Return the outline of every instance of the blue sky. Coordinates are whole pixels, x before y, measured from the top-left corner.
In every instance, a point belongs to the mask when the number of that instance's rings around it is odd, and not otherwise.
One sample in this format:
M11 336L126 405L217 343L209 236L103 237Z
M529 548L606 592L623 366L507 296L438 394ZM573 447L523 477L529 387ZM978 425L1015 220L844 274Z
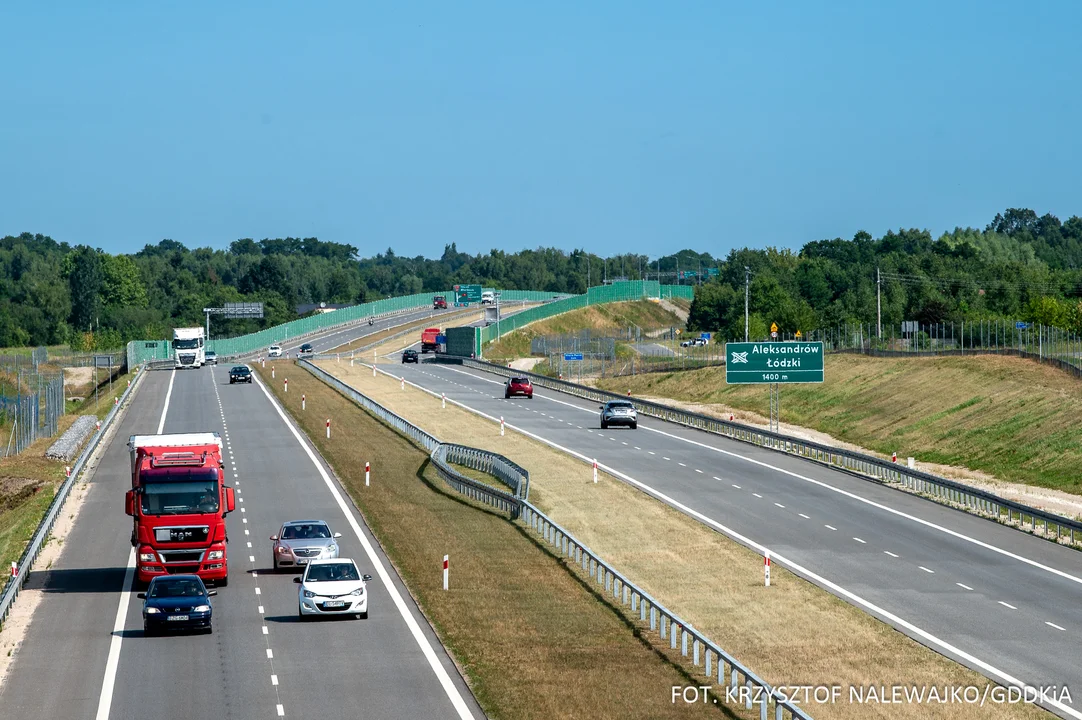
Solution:
M1065 218L1082 212L1077 170L1082 159L1081 2L953 2L499 2L235 2L3 3L0 20L0 235L28 231L124 253L168 237L192 246L224 247L239 237L311 236L357 245L364 256L392 246L398 254L437 256L449 241L470 252L555 245L607 254L630 251L656 256L687 247L724 256L732 246L799 246L810 240L916 226L937 233L965 224L982 227L1005 207L1028 207Z

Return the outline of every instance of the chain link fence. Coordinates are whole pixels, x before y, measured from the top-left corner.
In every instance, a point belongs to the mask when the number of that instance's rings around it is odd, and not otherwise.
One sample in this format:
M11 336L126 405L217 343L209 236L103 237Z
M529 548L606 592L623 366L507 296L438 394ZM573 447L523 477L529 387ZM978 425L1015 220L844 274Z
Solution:
M6 457L21 453L38 439L56 436L59 419L65 412L64 381L63 374L39 374L28 368L16 370L13 382L7 371L0 375L0 430L5 431L2 456Z

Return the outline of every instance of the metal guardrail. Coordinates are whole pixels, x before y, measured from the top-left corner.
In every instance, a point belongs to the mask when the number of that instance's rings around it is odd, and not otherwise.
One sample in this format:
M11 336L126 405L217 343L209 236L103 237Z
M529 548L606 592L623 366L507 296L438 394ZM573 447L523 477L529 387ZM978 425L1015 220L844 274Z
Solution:
M525 499L529 485L528 472L502 455L460 445L440 443L438 439L307 360L300 360L299 365L403 434L429 449L435 467L456 491L509 513L512 520L520 519L547 542L556 554L569 559L602 588L607 597L638 614L641 622L667 642L670 650L679 649L684 658L690 657L695 668L701 667L704 677L716 679L718 685L736 691L745 686L748 690L738 695L749 711L758 703L761 720L767 720L772 707L775 720L790 718L811 720L811 716L691 625L643 590ZM520 488L512 495L467 477L454 469L452 463L491 473L510 486Z
M617 399L630 400L641 414L799 457L890 486L900 487L908 491L1059 543L1082 548L1082 522L1020 503L932 474L872 456L675 408L574 383L469 358L451 358L444 356L436 361L453 362L502 376L528 376L535 385L600 402Z
M103 421L100 428L91 438L87 445L77 458L70 474L60 486L30 541L18 561L18 575L8 580L0 596L0 625L5 622L12 605L30 573L30 569L38 557L76 481L85 468L90 458L121 411L126 407L145 374L144 372L137 372L135 380L125 390Z

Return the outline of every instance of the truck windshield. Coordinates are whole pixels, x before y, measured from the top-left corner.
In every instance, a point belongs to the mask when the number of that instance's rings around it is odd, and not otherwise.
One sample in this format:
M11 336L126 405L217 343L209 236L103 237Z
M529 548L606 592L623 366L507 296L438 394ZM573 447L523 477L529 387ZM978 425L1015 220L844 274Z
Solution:
M173 349L195 349L200 347L200 340L196 338L191 339L179 339L173 340Z
M142 513L149 515L165 515L211 513L216 513L219 509L218 485L216 480L194 480L179 482L161 482L149 481L144 483L141 498Z

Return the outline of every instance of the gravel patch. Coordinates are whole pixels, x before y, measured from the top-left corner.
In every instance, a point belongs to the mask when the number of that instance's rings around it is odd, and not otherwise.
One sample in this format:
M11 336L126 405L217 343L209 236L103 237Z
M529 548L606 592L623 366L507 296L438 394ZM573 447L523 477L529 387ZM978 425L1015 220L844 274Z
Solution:
M52 444L46 452L47 458L65 461L69 461L74 458L86 440L96 430L97 417L92 415L85 415L79 417L63 435Z

